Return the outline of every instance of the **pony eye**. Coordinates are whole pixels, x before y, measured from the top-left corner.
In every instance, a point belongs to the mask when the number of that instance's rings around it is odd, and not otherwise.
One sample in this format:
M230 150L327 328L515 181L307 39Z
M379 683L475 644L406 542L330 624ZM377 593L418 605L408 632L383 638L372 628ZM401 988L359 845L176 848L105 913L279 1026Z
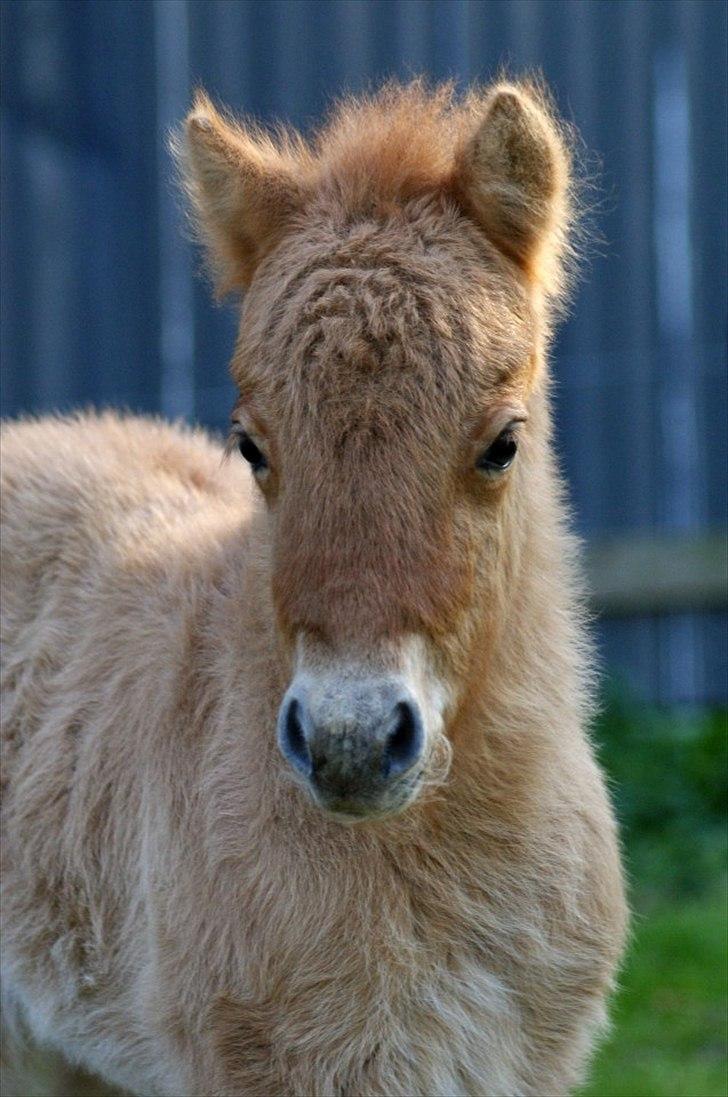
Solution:
M238 439L238 447L242 456L249 464L255 474L268 468L267 459L258 447L245 432L239 434Z
M514 424L509 424L498 436L486 451L478 459L476 467L490 473L499 473L505 471L512 463L516 455L518 446Z

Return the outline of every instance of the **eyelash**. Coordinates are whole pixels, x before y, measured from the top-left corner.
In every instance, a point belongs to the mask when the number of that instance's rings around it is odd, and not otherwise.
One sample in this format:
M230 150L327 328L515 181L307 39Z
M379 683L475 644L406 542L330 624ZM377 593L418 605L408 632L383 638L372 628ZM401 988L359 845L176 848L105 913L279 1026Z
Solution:
M477 468L491 475L498 475L506 471L512 464L515 459L518 449L518 440L517 435L518 423L514 421L508 424L478 459L476 463Z
M233 444L238 450L243 458L250 466L254 474L258 474L268 469L268 460L258 446L242 428L238 428L233 430Z

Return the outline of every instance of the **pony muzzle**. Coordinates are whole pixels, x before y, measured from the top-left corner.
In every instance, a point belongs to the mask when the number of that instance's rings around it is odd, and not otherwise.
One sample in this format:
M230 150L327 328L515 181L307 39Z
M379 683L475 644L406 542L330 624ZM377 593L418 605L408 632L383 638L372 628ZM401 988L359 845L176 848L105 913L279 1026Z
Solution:
M392 813L404 807L415 795L422 769L426 735L420 706L406 686L395 678L382 678L364 681L297 675L283 699L278 720L278 744L283 755L319 806L339 816L354 819Z

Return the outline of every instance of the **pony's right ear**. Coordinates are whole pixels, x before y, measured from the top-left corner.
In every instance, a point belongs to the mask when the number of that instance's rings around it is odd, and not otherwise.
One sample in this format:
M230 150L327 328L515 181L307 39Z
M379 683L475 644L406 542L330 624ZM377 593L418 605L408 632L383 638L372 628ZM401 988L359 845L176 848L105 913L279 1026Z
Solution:
M220 113L203 92L198 92L181 132L173 137L171 144L200 234L207 248L220 295L248 286L258 264L283 236L292 217L303 203L303 177L309 154L300 138L285 134L276 142L269 135L244 126Z

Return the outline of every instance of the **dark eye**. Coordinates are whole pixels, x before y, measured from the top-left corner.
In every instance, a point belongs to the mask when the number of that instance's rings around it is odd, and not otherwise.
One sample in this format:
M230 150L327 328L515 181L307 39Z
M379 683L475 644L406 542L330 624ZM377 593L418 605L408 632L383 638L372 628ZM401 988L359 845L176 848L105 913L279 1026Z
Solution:
M252 469L256 473L266 469L268 465L267 459L258 447L246 433L240 433L238 436L238 447L242 456L250 465Z
M512 463L516 455L518 446L514 424L510 424L498 436L486 451L482 454L477 463L477 467L486 471L498 473L506 470Z

